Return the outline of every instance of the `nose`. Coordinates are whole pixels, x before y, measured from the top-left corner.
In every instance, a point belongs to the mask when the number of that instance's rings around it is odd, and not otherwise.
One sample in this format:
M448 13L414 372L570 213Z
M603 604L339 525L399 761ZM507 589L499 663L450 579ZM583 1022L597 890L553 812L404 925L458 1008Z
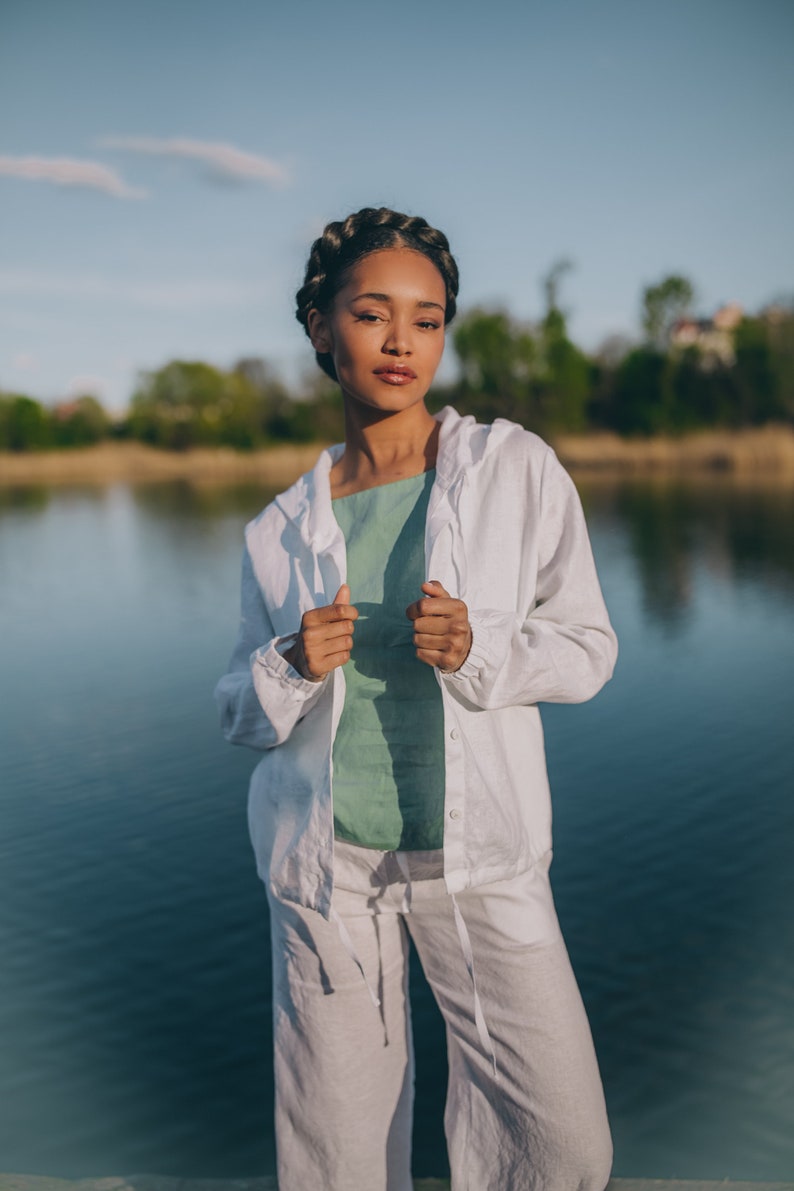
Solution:
M381 349L383 353L396 356L401 356L410 352L407 333L403 324L395 320L389 324L388 332L385 338Z

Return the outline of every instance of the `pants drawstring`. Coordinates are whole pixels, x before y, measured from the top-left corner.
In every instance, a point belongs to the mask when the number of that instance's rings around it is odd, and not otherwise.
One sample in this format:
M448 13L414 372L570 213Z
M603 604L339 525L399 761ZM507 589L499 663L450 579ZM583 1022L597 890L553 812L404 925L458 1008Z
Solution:
M405 880L405 889L403 895L401 910L402 914L409 914L411 908L412 888L410 870L404 853L397 850L394 854L401 872Z
M494 1079L498 1082L499 1078L494 1047L488 1030L476 984L473 953L469 933L455 896L451 895L455 921L467 969L471 980L474 1000L474 1006L475 1024L484 1053L489 1056L493 1067Z
M475 1025L484 1053L491 1061L495 1081L499 1080L495 1051L487 1026L476 983L473 952L470 936L456 898L451 894L451 899L458 936L473 992ZM361 974L373 1004L376 1008L381 1009L381 1002L370 983L351 937L342 919L336 910L331 909L331 918L336 924L342 944ZM394 855L405 882L401 908L401 913L408 915L411 909L412 884L409 866L405 854L395 850Z
M358 969L363 979L373 1004L376 1008L381 1009L381 1002L370 983L351 937L342 919L336 910L332 908L330 917L336 924L342 944L348 954Z

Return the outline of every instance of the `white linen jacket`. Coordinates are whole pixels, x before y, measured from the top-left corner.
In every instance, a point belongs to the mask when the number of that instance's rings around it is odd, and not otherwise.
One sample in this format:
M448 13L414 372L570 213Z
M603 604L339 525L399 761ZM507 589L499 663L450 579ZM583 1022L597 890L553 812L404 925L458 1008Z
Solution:
M593 696L611 676L618 649L597 578L583 513L574 485L549 446L533 434L504 419L483 426L447 407L440 414L440 444L425 530L426 575L467 604L472 633L471 653L456 674L437 673L444 707L446 787L443 849L445 882L449 893L523 872L551 847L551 807L538 702L581 702ZM249 790L249 825L260 876L278 897L330 915L333 873L332 746L345 695L344 669L339 667L317 684L303 679L281 654L294 640L304 611L330 603L346 577L345 541L332 512L329 473L343 446L324 451L314 467L246 526L240 630L228 671L215 690L226 739L263 751Z

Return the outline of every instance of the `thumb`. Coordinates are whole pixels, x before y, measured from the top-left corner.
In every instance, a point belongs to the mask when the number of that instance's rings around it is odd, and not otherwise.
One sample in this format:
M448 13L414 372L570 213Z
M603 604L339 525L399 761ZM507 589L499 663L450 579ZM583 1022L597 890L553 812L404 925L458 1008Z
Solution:
M339 589L332 603L337 604L350 604L351 594L350 587L346 584L342 584Z
M444 597L449 598L449 594L438 580L429 580L421 585L421 590L431 597Z

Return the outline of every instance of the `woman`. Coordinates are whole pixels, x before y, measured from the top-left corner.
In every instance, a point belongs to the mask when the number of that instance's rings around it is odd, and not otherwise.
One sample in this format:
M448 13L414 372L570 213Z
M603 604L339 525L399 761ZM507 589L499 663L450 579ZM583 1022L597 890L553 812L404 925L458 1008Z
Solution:
M324 371L342 386L346 442L322 454L314 470L273 501L246 529L240 632L229 670L216 689L226 738L264 751L251 782L248 817L260 874L269 892L273 945L277 1147L280 1191L409 1191L413 1064L406 976L407 927L446 1022L450 1074L445 1119L453 1191L565 1191L606 1186L611 1162L609 1130L590 1033L554 912L549 883L551 814L538 701L578 702L594 695L611 675L616 653L575 488L549 447L523 428L502 420L487 427L448 408L432 417L425 404L456 304L458 272L444 235L419 218L369 207L327 227L312 247L297 312Z

